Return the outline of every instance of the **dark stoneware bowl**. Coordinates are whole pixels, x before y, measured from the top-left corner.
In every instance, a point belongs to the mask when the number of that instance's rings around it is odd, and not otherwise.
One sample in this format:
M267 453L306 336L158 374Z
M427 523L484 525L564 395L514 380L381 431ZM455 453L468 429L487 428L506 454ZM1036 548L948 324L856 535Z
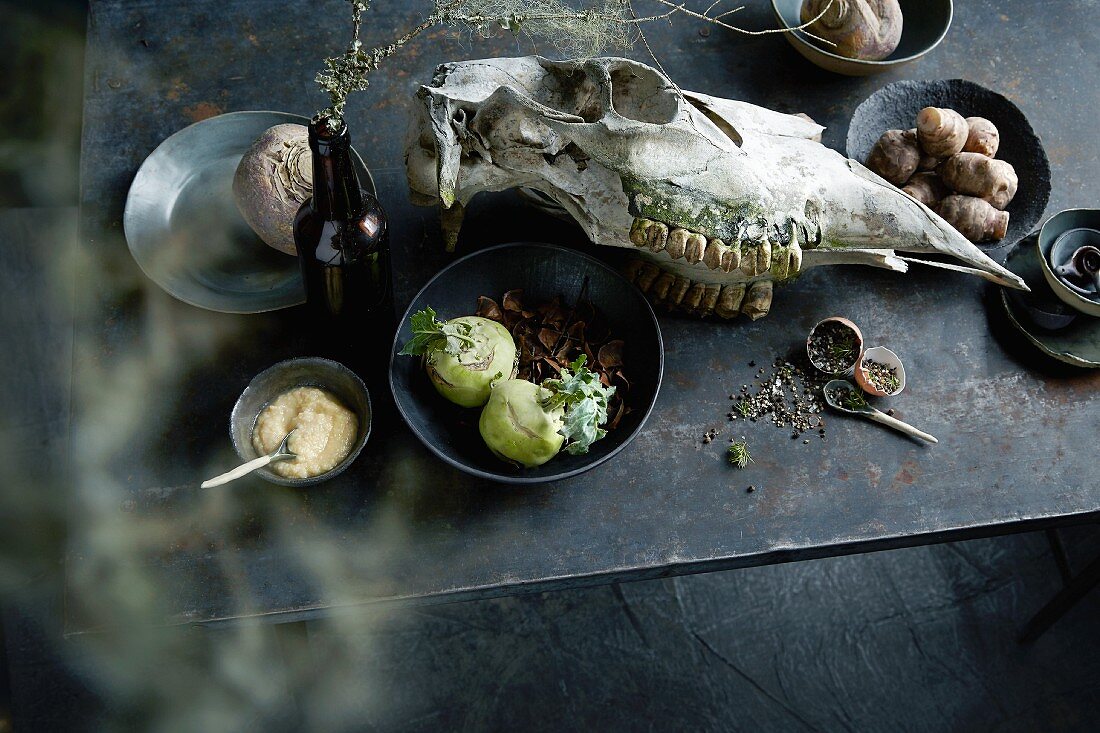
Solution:
M1100 245L1100 209L1070 209L1055 214L1041 227L1036 246L1036 254L1046 282L1057 297L1075 310L1093 317L1100 317L1100 298L1093 293L1074 288L1053 271L1054 262L1065 262L1080 245Z
M1001 288L1001 300L1011 324L1029 341L1047 355L1065 363L1084 368L1100 368L1100 320L1079 314L1057 298L1045 280L1037 247L1038 233L1033 233L1007 254L1005 266L1025 280L1032 292L1026 292Z
M1007 234L1002 240L978 246L1008 249L1029 234L1042 219L1049 197L1051 185L1049 163L1041 142L1021 110L1004 96L969 81L957 79L951 80L918 81L908 80L891 83L874 93L857 108L850 123L847 139L847 156L864 163L871 149L883 132L892 129L910 129L914 127L917 113L926 106L954 109L965 117L976 116L987 118L996 125L1000 134L1000 147L996 157L1012 164L1019 179L1018 192L1007 208L1010 218Z
M635 287L613 269L593 257L560 246L532 243L513 243L485 249L463 257L439 272L415 297L403 317L393 346L390 368L390 384L399 412L423 444L443 461L471 475L503 483L524 484L558 480L579 474L612 458L640 432L655 403L663 375L663 342L658 323L647 301ZM563 452L545 464L533 469L519 469L495 457L482 441L478 426L480 408L462 409L441 397L430 383L419 358L397 355L404 343L411 338L410 315L430 305L443 320L474 313L479 295L497 298L510 289L521 288L531 302L548 301L559 295L568 304L576 299L586 276L588 280L588 297L605 318L613 333L626 342L624 360L631 387L627 403L630 410L615 430L593 445L587 454L574 456Z

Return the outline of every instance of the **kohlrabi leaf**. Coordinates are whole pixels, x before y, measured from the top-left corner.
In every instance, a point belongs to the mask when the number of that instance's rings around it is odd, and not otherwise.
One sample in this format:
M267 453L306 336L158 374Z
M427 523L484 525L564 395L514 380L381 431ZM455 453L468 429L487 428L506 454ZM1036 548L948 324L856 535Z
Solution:
M455 356L459 355L463 349L476 343L470 336L473 327L466 323L448 323L437 320L435 311L430 306L413 314L410 319L413 336L403 347L399 355L421 356L439 350Z
M565 450L574 455L587 453L591 444L605 436L607 431L599 427L608 420L608 401L615 391L615 387L605 387L600 381L599 376L585 367L586 356L582 355L566 369L561 369L561 378L545 380L541 385L552 393L543 403L543 407L548 410L561 406L565 408L564 423L559 432L566 438Z

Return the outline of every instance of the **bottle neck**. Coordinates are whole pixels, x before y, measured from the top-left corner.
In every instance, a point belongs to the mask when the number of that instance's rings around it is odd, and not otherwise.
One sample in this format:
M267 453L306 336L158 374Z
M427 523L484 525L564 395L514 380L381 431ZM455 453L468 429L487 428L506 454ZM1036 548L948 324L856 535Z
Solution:
M363 200L359 182L352 160L350 138L346 124L336 133L330 132L324 124L314 121L309 124L309 143L312 151L313 171L313 206L315 211L331 220L344 220L357 216L363 210Z

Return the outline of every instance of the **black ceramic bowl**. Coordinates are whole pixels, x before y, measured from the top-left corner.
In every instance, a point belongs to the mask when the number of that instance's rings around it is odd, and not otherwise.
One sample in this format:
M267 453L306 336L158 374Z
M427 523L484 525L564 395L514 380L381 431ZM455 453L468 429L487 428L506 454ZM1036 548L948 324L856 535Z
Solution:
M1007 208L1010 218L1006 236L1001 241L978 245L987 248L1009 248L1027 236L1043 217L1051 189L1049 163L1041 142L1021 110L1004 96L969 81L956 79L925 81L906 80L891 83L874 93L857 108L850 123L847 139L847 156L864 163L873 146L883 132L892 129L912 129L919 110L929 106L954 109L965 117L976 116L987 118L996 125L1000 134L1000 146L996 157L1012 164L1019 179L1017 194Z
M519 484L551 481L577 475L613 457L637 435L653 409L662 379L664 362L662 337L654 313L640 292L619 273L591 256L553 245L533 243L513 243L485 249L461 258L442 270L416 295L402 319L391 354L390 384L399 412L423 444L445 462L471 475L504 483ZM544 465L531 469L519 469L495 457L483 443L478 428L480 408L468 409L451 404L434 390L418 358L397 355L404 343L411 338L409 316L430 305L442 320L474 313L479 295L498 299L506 291L521 287L528 302L548 301L560 295L564 302L574 302L587 276L589 299L605 318L613 334L625 340L624 362L631 387L627 403L630 410L615 430L593 445L587 454L574 456L563 452Z

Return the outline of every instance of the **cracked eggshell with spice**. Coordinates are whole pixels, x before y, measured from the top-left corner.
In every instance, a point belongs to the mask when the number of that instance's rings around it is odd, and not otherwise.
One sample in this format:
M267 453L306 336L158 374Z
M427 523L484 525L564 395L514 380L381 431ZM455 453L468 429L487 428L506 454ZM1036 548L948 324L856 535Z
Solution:
M308 132L306 126L295 124L280 124L266 130L246 151L236 169L233 185L234 196L238 209L245 220L261 239L270 246L290 255L296 255L293 233L293 222L299 208L313 194L312 159L308 143Z
M886 347L877 346L867 348L861 357L854 374L857 383L862 390L872 395L882 397L894 396L901 393L906 385L906 372L902 362L896 353ZM868 362L873 362L885 368L892 371L897 380L896 385L891 389L885 389L878 385L870 372Z

